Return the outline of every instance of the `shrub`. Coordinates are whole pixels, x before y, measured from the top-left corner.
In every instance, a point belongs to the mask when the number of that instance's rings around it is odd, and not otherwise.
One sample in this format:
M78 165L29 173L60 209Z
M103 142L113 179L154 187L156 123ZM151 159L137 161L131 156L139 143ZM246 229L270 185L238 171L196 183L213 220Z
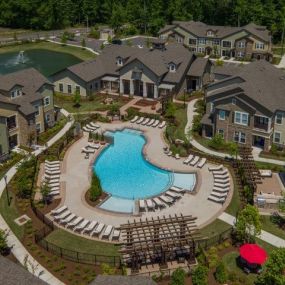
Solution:
M91 201L95 201L100 197L102 193L102 189L100 181L98 177L95 173L93 173L91 185L91 187L89 191L90 199Z
M217 267L215 273L215 279L221 284L225 283L228 279L228 275L224 264L223 262L220 262Z
M220 134L216 134L210 141L209 139L208 146L214 149L218 150L224 147L225 143L224 139L223 138Z
M107 264L104 263L102 264L101 265L102 274L104 275L114 275L115 273L115 268L114 268Z
M277 154L278 150L278 146L276 144L272 144L271 147L270 152L273 154Z
M208 268L204 266L200 265L199 265L193 270L192 275L192 281L193 285L207 285L208 283L207 277L208 275Z
M7 239L8 233L7 233L3 230L0 229L0 253L3 253L8 247Z
M179 269L176 269L173 273L171 277L171 281L170 284L173 285L184 285L185 283L185 279L186 275L184 270L181 268L177 268Z

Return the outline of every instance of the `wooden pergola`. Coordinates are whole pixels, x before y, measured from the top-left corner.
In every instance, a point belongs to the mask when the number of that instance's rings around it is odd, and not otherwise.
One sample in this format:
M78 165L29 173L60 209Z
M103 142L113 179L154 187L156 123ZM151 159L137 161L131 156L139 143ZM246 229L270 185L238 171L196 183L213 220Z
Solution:
M181 214L167 217L160 217L142 220L143 219L135 220L131 223L129 220L127 224L122 224L120 228L124 242L120 251L123 257L123 262L135 272L140 269L141 265L158 264L162 267L167 266L167 262L175 261L182 262L188 261L190 263L195 261L195 249L194 234L197 238L197 227L195 222L197 218L190 215L185 217Z

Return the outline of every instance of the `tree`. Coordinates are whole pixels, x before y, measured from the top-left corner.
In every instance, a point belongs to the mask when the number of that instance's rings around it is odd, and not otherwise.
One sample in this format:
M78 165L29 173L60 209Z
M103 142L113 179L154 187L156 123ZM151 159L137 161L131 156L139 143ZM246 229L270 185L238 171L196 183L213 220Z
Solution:
M85 38L82 38L81 43L82 48L84 49L86 46L86 42Z
M208 268L202 265L199 265L193 270L192 275L192 281L193 285L208 285Z
M227 271L223 262L220 262L216 268L215 275L215 279L221 284L227 283L226 282L228 278L228 274Z
M40 190L42 196L42 200L43 200L46 205L49 198L49 195L51 191L51 189L49 185L45 182L44 181L41 185Z
M186 275L185 271L181 268L177 268L172 274L171 276L171 280L170 285L184 285L185 283L185 279Z
M90 200L94 202L100 197L102 193L102 189L100 181L98 177L95 173L93 173L91 185L89 192L89 196Z
M175 104L172 102L170 102L167 104L165 116L169 118L173 119L175 118L176 108Z
M209 146L215 149L219 149L223 148L225 144L223 136L220 134L215 134L215 135L208 143Z
M62 45L66 45L67 41L67 38L65 34L62 34L61 39L61 43Z
M258 210L255 206L250 205L246 205L246 207L239 213L235 227L236 235L237 235L237 239L243 242L253 242L257 236L261 233L261 223L260 216Z
M228 148L231 156L234 156L236 160L238 157L238 152L239 154L238 148L238 144L234 142L229 142L228 144Z
M111 27L115 30L115 34L123 24L125 20L125 11L122 6L121 4L116 4L113 6L112 15L110 21L110 22Z
M76 89L74 95L73 99L74 107L78 108L80 107L81 97L80 93L78 89Z
M264 272L258 277L256 283L255 281L255 285L284 285L285 283L285 248L279 248L272 251L266 264L266 266Z
M0 229L0 252L1 254L5 253L5 252L8 248L8 244L7 239L8 233L4 232L6 231Z

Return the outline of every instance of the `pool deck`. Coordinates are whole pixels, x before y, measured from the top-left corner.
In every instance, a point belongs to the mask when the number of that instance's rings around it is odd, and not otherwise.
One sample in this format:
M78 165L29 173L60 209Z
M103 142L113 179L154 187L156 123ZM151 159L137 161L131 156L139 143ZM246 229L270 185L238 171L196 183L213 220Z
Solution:
M131 128L143 131L147 141L143 151L147 160L155 165L168 170L177 172L196 173L197 182L196 183L196 194L187 193L170 207L154 212L142 212L141 218L146 218L179 214L197 216L197 225L201 227L215 220L227 206L231 199L233 186L224 205L218 204L207 199L213 187L213 176L208 170L207 164L201 169L183 164L183 159L176 160L175 158L169 157L163 152L163 148L166 144L163 137L163 130L156 128L138 125L127 122L116 122L111 124L99 123L102 132L120 130L126 128ZM85 156L80 149L87 145L88 141L88 134L85 132L83 138L76 142L68 149L63 162L63 170L61 180L65 182L65 186L62 195L61 205L66 205L76 215L81 216L90 220L94 220L115 226L125 223L129 220L137 218L130 214L126 214L114 213L97 208L94 208L87 204L84 197L86 192L90 186L93 162L101 151L96 151L96 153L88 159L83 158Z

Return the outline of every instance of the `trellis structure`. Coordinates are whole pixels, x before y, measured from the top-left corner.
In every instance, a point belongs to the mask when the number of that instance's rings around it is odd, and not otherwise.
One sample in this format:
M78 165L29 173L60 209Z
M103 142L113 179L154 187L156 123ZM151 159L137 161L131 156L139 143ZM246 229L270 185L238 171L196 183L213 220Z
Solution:
M163 267L167 265L167 262L176 260L178 262L187 260L189 263L195 261L195 244L194 239L197 235L196 217L188 216L183 216L182 214L173 216L152 218L143 220L141 219L121 225L121 231L124 242L122 246L121 251L123 258L123 262L135 272L140 269L141 265L158 264Z

